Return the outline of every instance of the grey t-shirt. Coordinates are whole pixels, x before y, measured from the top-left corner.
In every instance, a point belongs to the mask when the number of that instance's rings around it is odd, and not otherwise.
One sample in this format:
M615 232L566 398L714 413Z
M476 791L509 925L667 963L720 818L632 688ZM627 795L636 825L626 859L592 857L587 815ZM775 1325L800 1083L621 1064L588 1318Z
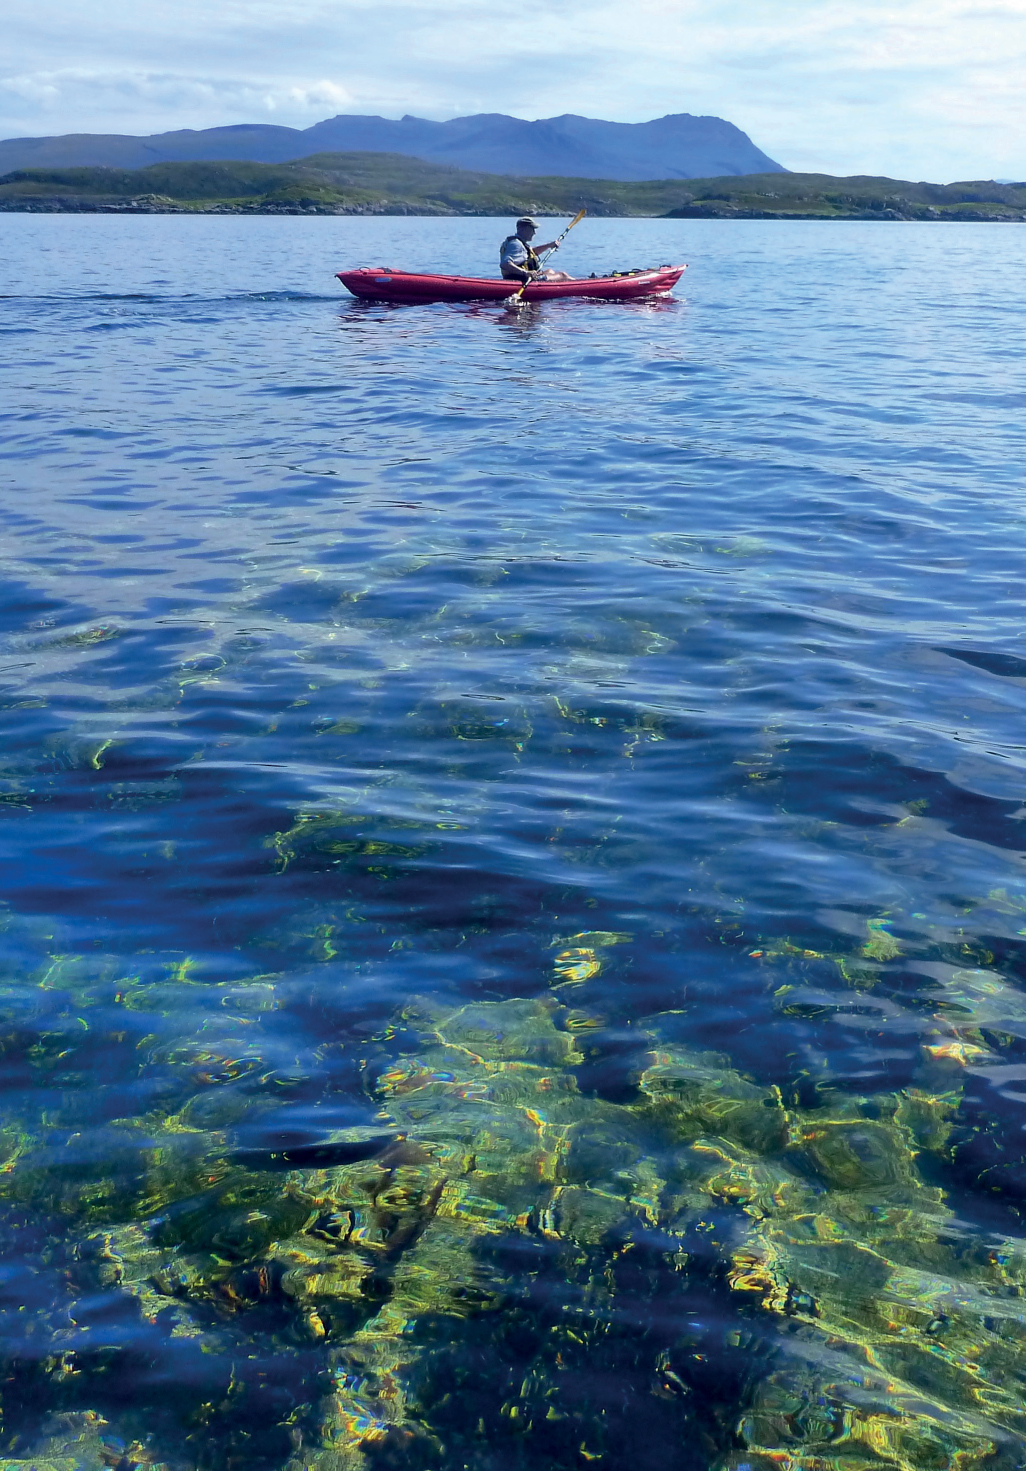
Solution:
M505 239L500 250L500 270L504 271L505 267L509 265L523 269L527 267L528 251L526 244L514 233Z

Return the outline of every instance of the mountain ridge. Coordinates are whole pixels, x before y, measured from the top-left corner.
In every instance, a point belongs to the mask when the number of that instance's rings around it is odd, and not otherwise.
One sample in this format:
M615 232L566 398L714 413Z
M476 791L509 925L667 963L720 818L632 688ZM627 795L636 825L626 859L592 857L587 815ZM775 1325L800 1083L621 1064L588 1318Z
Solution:
M237 124L202 130L181 130L144 136L113 134L72 134L0 140L0 174L26 168L101 167L135 169L158 163L224 161L282 163L324 152L373 152L402 154L435 163L501 175L611 179L627 182L655 179L734 176L756 173L787 173L786 169L759 149L746 134L725 119L680 113L629 125L570 114L530 121L493 112L438 122L407 115L398 120L344 113L299 130L274 124Z

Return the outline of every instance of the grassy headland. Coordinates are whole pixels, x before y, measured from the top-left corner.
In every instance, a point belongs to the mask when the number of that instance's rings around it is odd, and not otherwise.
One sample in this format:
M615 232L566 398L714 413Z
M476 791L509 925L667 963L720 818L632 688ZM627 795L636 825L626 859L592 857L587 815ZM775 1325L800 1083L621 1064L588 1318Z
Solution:
M844 178L815 174L779 173L720 178L631 182L547 177L519 178L434 165L402 154L324 153L281 165L238 162L158 163L136 171L105 168L25 169L0 177L0 210L58 212L378 214L512 216L522 213L565 215L584 207L594 216L685 218L961 220L1026 221L1026 182L1003 185L988 181L938 185L864 176Z

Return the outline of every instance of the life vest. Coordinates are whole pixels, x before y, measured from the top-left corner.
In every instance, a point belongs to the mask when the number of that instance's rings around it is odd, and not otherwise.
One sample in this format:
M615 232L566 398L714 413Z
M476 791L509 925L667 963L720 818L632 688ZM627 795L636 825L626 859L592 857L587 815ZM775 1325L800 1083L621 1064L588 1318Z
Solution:
M528 242L520 241L520 243L524 245L527 252L527 257L526 261L517 263L521 269L532 271L540 269L541 263L539 257ZM520 236L512 235L507 237L506 244L515 239L520 240Z

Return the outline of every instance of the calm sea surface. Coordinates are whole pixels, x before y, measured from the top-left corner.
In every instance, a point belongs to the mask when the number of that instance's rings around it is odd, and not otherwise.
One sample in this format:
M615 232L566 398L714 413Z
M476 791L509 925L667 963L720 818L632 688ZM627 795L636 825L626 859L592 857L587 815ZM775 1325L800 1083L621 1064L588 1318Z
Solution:
M1023 242L1013 226L587 220L568 239L560 264L577 273L688 260L675 297L646 303L388 308L349 300L332 272L357 263L490 274L505 220L0 216L0 717L0 1045L3 1092L0 1189L0 1466L29 1468L561 1471L565 1468L1010 1471L1026 1461L1026 712Z

